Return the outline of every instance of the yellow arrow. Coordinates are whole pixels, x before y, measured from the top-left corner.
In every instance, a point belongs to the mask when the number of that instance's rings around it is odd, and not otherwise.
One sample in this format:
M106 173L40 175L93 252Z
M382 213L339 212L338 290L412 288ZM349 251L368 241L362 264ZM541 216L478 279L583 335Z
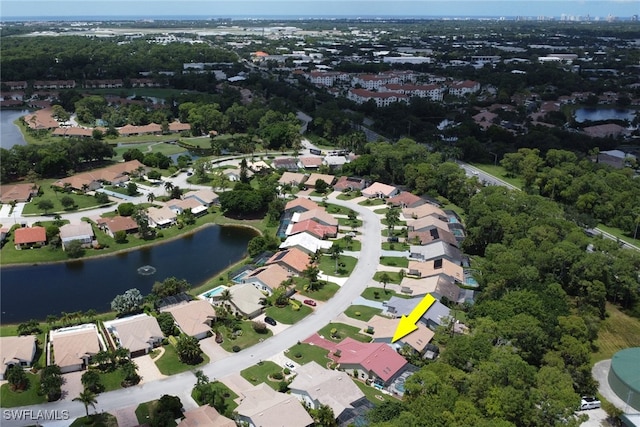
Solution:
M412 311L408 316L403 315L401 318L393 337L392 343L395 342L418 329L416 324L436 300L431 294L427 294Z

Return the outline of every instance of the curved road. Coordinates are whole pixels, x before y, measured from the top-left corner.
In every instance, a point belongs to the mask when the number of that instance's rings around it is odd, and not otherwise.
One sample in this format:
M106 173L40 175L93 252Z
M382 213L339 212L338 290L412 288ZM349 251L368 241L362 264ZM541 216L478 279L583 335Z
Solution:
M279 353L305 339L331 321L346 309L364 290L376 271L381 253L380 237L381 227L378 216L368 208L346 201L332 199L330 203L351 208L357 212L363 220L362 230L362 248L357 265L351 275L335 296L301 321L267 340L224 359L209 364L201 368L207 376L213 380L242 370ZM97 397L97 410L109 412L121 408L156 399L167 393L182 396L189 396L195 383L195 377L190 371L173 376L133 387L100 394ZM3 410L1 421L2 427L34 424L34 421L8 419L11 413L16 413L24 410L35 415L39 410L67 412L72 419L85 415L84 406L78 402L65 400L44 404Z

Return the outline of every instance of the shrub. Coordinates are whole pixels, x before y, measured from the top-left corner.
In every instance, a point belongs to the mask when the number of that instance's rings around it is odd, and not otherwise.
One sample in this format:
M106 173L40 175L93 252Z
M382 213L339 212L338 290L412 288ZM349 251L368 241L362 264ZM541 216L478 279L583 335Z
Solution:
M356 317L360 317L361 315L362 314L358 311L356 311L355 314Z
M284 370L284 374L287 375L289 375L291 372L289 368L285 368Z
M266 333L267 329L267 327L265 323L263 322L253 321L252 324L252 326L255 332L260 334L265 333Z
M283 373L280 371L276 371L270 376L274 379L278 380L282 380L284 377Z
M242 349L238 346L236 345L232 347L232 351L236 353L240 351Z

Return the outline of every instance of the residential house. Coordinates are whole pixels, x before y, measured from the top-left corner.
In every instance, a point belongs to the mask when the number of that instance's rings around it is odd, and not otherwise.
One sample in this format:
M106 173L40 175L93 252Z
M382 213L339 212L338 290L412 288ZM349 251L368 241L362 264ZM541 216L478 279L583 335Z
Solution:
M178 427L236 427L236 422L222 415L214 408L207 404L184 412L184 418L179 422Z
M46 243L46 228L39 226L35 226L31 227L15 228L14 237L15 249L20 250L26 248L31 248L44 246Z
M50 343L53 353L47 364L55 364L59 366L62 373L72 372L86 369L90 363L93 356L102 350L106 348L101 341L99 335L96 325L92 324L84 324L84 325L69 327L51 331L49 335Z
M414 275L420 278L443 274L460 283L464 283L464 271L462 266L458 263L453 262L445 258L437 258L427 261L410 261L408 268L408 275ZM457 296L456 298L453 300L457 300Z
M52 115L52 108L43 108L45 109L38 110L24 116L23 120L30 129L37 130L49 130L58 128L60 126L58 122Z
M225 169L223 170L223 174L232 182L236 182L240 181L241 174L241 170L238 168L228 168L230 169ZM247 169L246 174L248 178L252 177L254 174L253 172Z
M320 250L328 250L332 245L333 242L319 239L305 232L286 237L288 238L279 246L282 249L296 247L309 254L313 254Z
M297 171L298 169L298 162L296 159L292 158L282 158L278 159L274 159L272 163L273 167L276 169L282 169L288 171Z
M315 188L316 183L318 180L323 181L330 187L331 187L335 179L336 178L332 175L315 173L312 173L307 180L305 184L306 186L311 188Z
M130 357L135 357L147 354L154 348L161 344L164 336L155 317L143 314L133 316L104 322L104 327L117 341L120 347L127 349Z
M328 156L323 159L323 164L327 166L332 170L337 170L341 169L344 164L349 163L350 159L346 156L340 155L336 155L338 156Z
M83 247L90 247L94 241L95 235L91 224L86 222L82 222L74 224L66 224L58 228L63 250L65 250L72 241L79 241Z
M452 262L461 264L463 259L463 254L458 248L441 240L422 246L410 245L410 257L422 261L426 261L443 258L449 259Z
M320 207L300 213L294 213L292 216L292 222L300 222L308 220L313 220L323 225L335 227L338 228L339 222L335 217L328 213L323 209L325 208L318 208Z
M177 219L177 214L173 210L166 206L158 207L149 207L147 210L147 217L149 222L149 226L153 228L163 228L168 227L176 223Z
M36 341L36 337L33 335L28 335L24 336L12 336L0 337L0 380L4 380L7 369L15 365L20 366L24 368L32 365L37 350Z
M346 372L327 369L321 366L314 360L297 368L295 377L289 386L291 393L306 406L313 409L317 409L322 405L328 405L332 410L336 419L351 418L351 410L359 405L362 400L367 398Z
M301 197L292 200L288 202L285 206L285 212L305 212L314 209L318 209L319 207L317 203L309 199Z
M342 176L338 180L333 186L334 191L353 191L357 190L361 191L365 188L367 183L365 179L361 178Z
M412 219L407 221L407 229L409 232L414 231L425 231L435 227L444 230L449 230L448 222L442 220L435 216L427 216L417 219Z
M167 312L171 314L180 330L187 335L194 337L200 340L206 337L211 331L211 326L216 317L216 313L214 308L208 301L202 300L196 300L160 309L161 312Z
M207 213L207 207L201 203L198 199L194 198L189 198L185 199L173 199L168 201L165 206L171 210L177 215L181 214L185 211L189 209L196 216L203 215Z
M319 239L325 240L324 239L337 237L338 227L321 224L312 219L306 220L290 224L285 233L288 236L305 232Z
M52 185L62 188L69 187L77 191L90 191L101 187L101 183L119 184L129 181L129 176L136 173L144 172L146 168L142 163L137 160L132 160L127 162L118 163L108 167L94 170L75 175L55 181Z
M419 322L423 323L429 328L434 329L448 322L450 318L450 310L443 304L439 301L436 300L419 320ZM417 305L419 304L423 297L413 298L409 299L396 297L394 295L387 303L386 313L394 317L408 316Z
M425 245L440 240L444 241L454 246L458 246L458 241L452 232L447 229L438 228L436 225L420 231L409 231L408 233L407 242L417 245Z
M399 320L377 315L375 315L367 322L367 327L364 332L373 330L373 342L378 343L385 343L391 346L397 350L401 349L405 344L410 346L419 353L423 354L427 346L434 336L434 332L421 323L416 324L419 328L392 344L392 340L397 330Z
M463 294L457 283L450 277L450 276L442 274L419 278L411 277L404 277L401 282L401 293L416 296L422 296L428 294L432 294L439 298L445 297L454 302L458 302ZM414 272L410 267L409 271Z
M30 201L32 197L38 194L39 186L34 183L16 183L10 184L0 185L0 203L7 204L14 202L18 203Z
M354 376L363 380L370 380L375 384L382 387L388 386L394 379L400 375L407 366L408 362L390 346L384 343L363 343L348 337L336 345L334 355L337 355L339 367L349 373L353 373Z
M229 302L234 309L243 316L251 319L262 313L264 306L261 302L265 297L263 293L250 283L245 283L232 286L228 289L231 295L231 299Z
M299 160L303 168L308 170L311 169L318 169L323 163L323 159L322 157L314 156L305 156L300 158Z
M242 392L240 403L236 409L239 421L245 423L250 427L282 427L286 425L288 427L304 427L311 426L315 423L311 417L296 398L290 395L277 392L265 383L262 383L250 389Z
M138 126L128 124L118 129L119 136L149 135L160 135L162 132L162 125L155 123L150 123L146 125Z
M116 217L100 218L96 221L97 226L107 234L113 238L118 231L123 231L128 234L134 233L138 231L138 224L131 217L115 216Z
M275 253L270 259L266 261L265 265L277 264L286 269L288 272L300 275L308 267L311 258L308 254L300 249L293 247L295 248L286 249Z
M260 173L258 172L266 171L271 169L271 166L267 163L261 160L253 162L247 162L247 167L255 173Z
M265 292L269 295L291 276L290 272L285 268L277 264L272 264L270 265L258 268L242 279L242 283L249 283L256 287L260 291Z
M368 198L379 198L383 199L392 197L397 194L398 191L396 187L378 182L374 182L372 185L362 190L362 195Z
M219 203L219 196L213 191L209 189L201 189L197 190L192 190L187 192L182 196L183 200L190 199L195 199L205 206L208 207Z
M169 124L169 132L173 133L188 132L191 130L191 125L188 123L182 123L178 121L174 121L170 123Z
M424 199L411 193L406 191L403 191L388 199L388 203L396 207L407 208L414 208L422 205L428 203Z
M443 221L447 221L447 215L444 210L430 203L426 203L415 207L406 207L402 209L402 219L406 221L414 219L418 219L423 218L429 216L435 216Z
M304 182L306 178L305 174L285 171L278 181L279 185L285 185L298 186Z

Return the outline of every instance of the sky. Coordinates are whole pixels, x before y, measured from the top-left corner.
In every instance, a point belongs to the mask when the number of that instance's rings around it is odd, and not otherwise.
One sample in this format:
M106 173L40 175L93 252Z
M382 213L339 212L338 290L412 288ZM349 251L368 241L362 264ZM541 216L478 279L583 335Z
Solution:
M0 18L4 20L19 17L137 17L166 17L197 16L206 19L244 16L249 17L290 16L294 17L357 16L403 17L440 16L444 17L465 16L473 17L494 16L512 17L517 16L551 16L558 17L563 14L573 16L605 17L609 15L620 17L629 17L640 13L640 0L395 0L198 0L0 0Z

